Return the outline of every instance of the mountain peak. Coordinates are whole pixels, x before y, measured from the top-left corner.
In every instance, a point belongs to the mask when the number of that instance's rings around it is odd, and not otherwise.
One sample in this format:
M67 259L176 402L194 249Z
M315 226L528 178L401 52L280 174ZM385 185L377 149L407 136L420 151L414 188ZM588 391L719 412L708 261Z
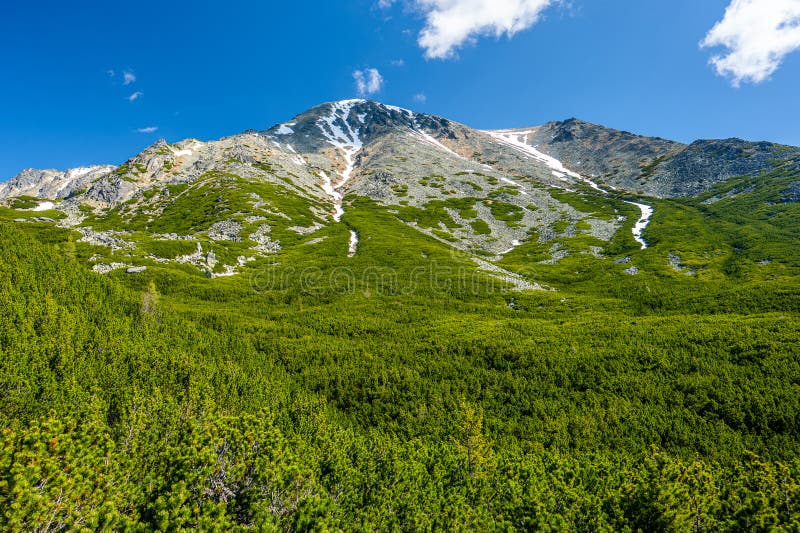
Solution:
M431 127L449 122L444 119L421 114L400 107L362 99L348 99L320 104L296 116L289 121L278 124L261 133L277 143L288 145L299 151L318 151L331 147L340 148L347 146L360 149L390 133L414 131L420 132L425 127Z

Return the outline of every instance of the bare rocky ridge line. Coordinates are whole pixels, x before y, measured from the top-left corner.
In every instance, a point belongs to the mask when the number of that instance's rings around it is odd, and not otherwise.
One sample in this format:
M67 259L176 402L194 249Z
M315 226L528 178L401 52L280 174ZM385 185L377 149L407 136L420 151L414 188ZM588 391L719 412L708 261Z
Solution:
M110 165L95 165L97 166L80 167L61 171L52 169L48 170L26 169L10 180L0 185L0 198L27 196L52 200L57 200L67 198L75 193L88 188L94 181L107 174L114 171L117 167Z

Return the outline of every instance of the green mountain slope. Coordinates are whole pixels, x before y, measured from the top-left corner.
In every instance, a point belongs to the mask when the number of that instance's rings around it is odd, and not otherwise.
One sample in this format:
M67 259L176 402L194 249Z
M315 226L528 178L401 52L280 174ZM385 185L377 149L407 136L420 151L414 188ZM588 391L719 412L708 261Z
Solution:
M63 529L216 530L424 530L731 531L797 528L800 523L800 320L798 164L790 155L755 174L730 178L698 195L671 199L639 196L634 191L598 190L579 176L556 176L552 161L451 122L434 124L403 110L367 106L345 118L364 125L360 148L305 138L328 112L323 108L268 131L210 143L160 144L68 199L12 198L0 210L0 511L4 530ZM633 234L642 212L632 201L655 208L638 241ZM479 143L499 159L480 159L471 143ZM526 165L527 173L508 174L513 161Z

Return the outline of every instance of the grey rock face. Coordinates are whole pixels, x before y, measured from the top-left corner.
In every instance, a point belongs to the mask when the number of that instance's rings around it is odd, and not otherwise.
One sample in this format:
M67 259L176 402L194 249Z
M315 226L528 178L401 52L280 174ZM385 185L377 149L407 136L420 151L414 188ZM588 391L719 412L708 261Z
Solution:
M561 122L551 122L535 129L532 141L542 151L564 162L567 167L588 177L598 177L599 181L615 185L630 182L641 174L641 164L661 156L681 150L686 145L659 138L645 137L589 123L574 118Z
M87 200L91 200L101 205L112 206L122 202L130 198L137 188L132 182L128 181L117 175L109 175L102 178L93 184L85 196Z
M116 167L108 165L81 167L63 171L51 170L26 169L6 183L0 184L0 198L5 198L21 196L29 196L53 200L67 198L76 193L87 189L93 182L114 171Z
M115 270L122 269L127 267L127 265L123 263L114 262L112 263L99 263L93 266L92 270L99 274L107 274Z
M227 220L215 223L208 229L208 237L213 240L220 241L241 242L241 238L240 233L243 228L241 224L232 220Z
M95 231L90 227L82 227L77 230L83 235L79 242L84 242L92 245L108 247L115 251L118 250L127 250L135 248L135 244L126 241L118 236L126 234L122 232L108 231Z
M287 123L277 125L261 133L279 143L292 145L298 152L318 152L332 148L331 144L321 131L321 126L334 136L340 131L347 134L351 131L357 131L362 144L368 144L390 132L405 128L410 130L414 128L413 116L399 108L365 100L353 100L351 101L326 103L315 107L297 116ZM349 111L346 117L339 116L335 117L334 108L345 103ZM332 119L329 126L325 126L327 119Z
M800 182L796 181L791 183L789 187L782 193L781 202L784 203L795 203L800 202Z
M469 172L563 189L575 188L576 180L570 175L556 177L549 166L499 142L492 136L447 119L364 100L325 103L296 116L293 120L258 133L252 130L211 143L189 139L173 145L160 140L118 168L110 166L80 168L64 171L28 169L0 187L0 198L27 195L53 199L66 198L87 190L80 200L101 207L115 206L137 196L142 191L159 184L194 182L211 171L230 172L246 179L289 180L304 194L331 201L322 187L321 173L326 173L340 194L358 193L392 205L399 200L393 188L414 185L421 176ZM689 145L654 137L647 137L571 119L530 128L529 146L561 161L569 169L606 185L653 196L672 197L695 195L730 177L757 173L772 169L777 161L800 157L800 149L738 140L697 141ZM790 201L798 196L790 190L786 197ZM435 191L423 191L425 196L440 194Z
M264 224L248 237L253 241L257 243L257 245L250 249L263 254L276 253L282 249L280 241L272 240L269 234L271 231L270 225Z
M212 269L215 267L218 262L215 254L213 251L209 251L206 256L206 264Z
M588 123L575 119L560 122L552 122L535 129L533 142L542 151L564 162L568 168L594 178L599 182L630 191L657 197L676 197L691 196L707 191L716 184L733 177L756 174L773 169L779 162L800 156L800 149L763 142L750 142L737 139L713 140L700 140L687 145L655 137L645 137Z
M708 190L714 185L733 177L758 174L763 171L771 170L775 165L775 161L785 156L782 149L775 144L764 142L753 143L737 139L707 140L696 141L687 147L679 151L656 166L651 177L645 179L649 187L660 196L673 197L692 196Z

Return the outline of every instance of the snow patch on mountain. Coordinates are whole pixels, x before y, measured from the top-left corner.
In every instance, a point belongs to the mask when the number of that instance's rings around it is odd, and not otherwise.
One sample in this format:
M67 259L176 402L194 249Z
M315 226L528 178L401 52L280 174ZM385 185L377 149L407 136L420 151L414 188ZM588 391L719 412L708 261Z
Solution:
M337 191L330 177L324 171L320 170L319 174L323 181L321 185L326 194L332 198L335 211L333 217L334 221L339 222L344 212L342 204L343 197L341 193Z
M641 246L642 250L647 249L648 245L642 236L643 232L649 224L654 211L652 207L647 205L630 201L625 202L636 206L641 210L641 216L637 221L632 230L634 238Z
M356 157L363 147L363 142L360 136L360 128L353 129L350 123L349 118L355 105L362 102L362 100L347 100L330 104L330 114L320 118L317 124L327 142L342 152L345 162L345 168L340 174L341 180L334 184L324 172L319 172L323 178L323 189L333 198L336 211L334 215L334 220L339 222L344 211L342 205L342 195L338 190L350 180L355 169L355 163Z
M281 124L280 127L276 130L275 134L278 135L290 135L294 134L294 130L291 128L296 124L294 123L288 123L284 124Z
M565 176L570 176L577 179L581 179L580 175L564 167L561 161L539 151L528 143L528 138L535 132L532 130L519 131L517 130L493 130L484 132L489 135L502 144L515 150L546 165L553 171Z
M66 173L67 177L74 179L85 175L101 167L97 166L90 166L88 167L79 167L67 170Z
M524 195L528 195L529 193L528 192L524 190L523 186L519 183L515 181L505 177L500 177L500 180L506 183L516 187L520 189L520 193Z
M50 210L54 209L55 205L53 202L47 201L46 202L42 202L40 203L35 207L31 209L31 211L38 212Z
M511 252L516 248L522 244L522 242L518 240L513 240L511 244L511 247L506 250L502 251L499 255L505 255Z
M346 165L345 170L340 173L342 179L335 187L342 187L351 177L355 166L355 157L363 147L359 129L353 129L348 120L354 106L362 101L358 100L348 100L330 104L331 111L329 115L320 118L318 125L327 142L337 148L343 153Z
M350 230L350 234L348 250L348 257L354 257L357 252L359 240L357 232L353 230Z
M414 113L411 113L414 127L413 134L425 142L434 146L460 159L465 160L465 158L447 147L424 130L419 124Z
M492 130L483 132L491 136L500 143L539 162L543 163L549 167L553 176L563 181L567 181L567 176L580 180L599 192L606 194L609 192L602 188L596 183L590 179L566 168L561 161L538 150L536 147L529 144L530 136L535 133L533 130Z

